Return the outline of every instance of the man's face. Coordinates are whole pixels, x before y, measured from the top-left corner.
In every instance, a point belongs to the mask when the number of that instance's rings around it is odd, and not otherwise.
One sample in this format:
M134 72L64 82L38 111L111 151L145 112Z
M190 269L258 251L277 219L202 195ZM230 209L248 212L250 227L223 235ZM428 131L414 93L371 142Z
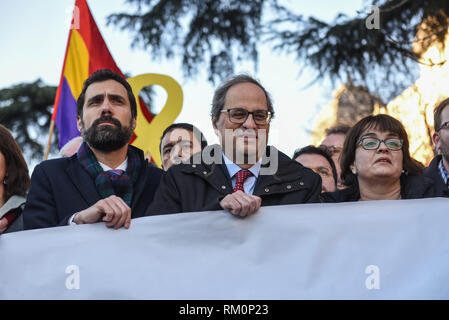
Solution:
M194 136L193 132L186 129L176 128L166 133L162 139L161 144L161 148L162 168L166 171L173 165L178 164L190 158L194 154L201 151L201 143Z
M437 150L438 150L438 153L442 155L446 165L449 164L449 128L445 127L442 128L442 129L437 132L435 132L433 136L433 140ZM441 123L440 125L448 121L449 121L449 105L443 109L443 110L441 114Z
M322 192L334 192L336 189L336 184L333 176L333 172L331 166L325 157L321 155L317 154L300 154L295 160L303 165L303 166L313 170L313 171L321 176L322 182Z
M323 145L329 147L329 148L332 153L332 160L333 160L337 170L337 175L339 182L339 184L341 184L340 177L341 170L340 165L340 158L344 143L345 138L345 134L330 134L322 141L321 145Z
M237 164L252 164L258 161L264 153L267 145L270 123L260 124L256 124L252 115L248 115L247 120L240 124L231 122L229 112L222 112L217 120L214 116L212 121L215 131L219 138L224 152L228 158L232 160ZM235 108L240 108L252 112L259 110L268 111L267 102L264 92L260 87L252 83L246 82L234 85L227 91L226 95L225 104L222 110L227 110Z
M84 139L91 147L99 150L108 152L120 149L128 143L136 126L136 119L132 118L130 103L127 92L124 86L115 80L107 80L100 82L96 82L90 85L86 91L84 104L82 118L78 118L78 127Z

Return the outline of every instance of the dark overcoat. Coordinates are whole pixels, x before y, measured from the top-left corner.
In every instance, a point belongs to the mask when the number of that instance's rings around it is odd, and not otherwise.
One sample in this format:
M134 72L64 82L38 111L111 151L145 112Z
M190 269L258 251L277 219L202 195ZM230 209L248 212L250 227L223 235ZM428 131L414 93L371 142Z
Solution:
M194 157L190 159L191 164L181 164L173 166L168 170L162 179L154 200L146 215L200 211L221 210L220 201L227 195L233 192L232 183L228 171L221 155L221 150L217 145L209 146L220 154L221 163L214 162L209 165L200 159L200 163L193 161ZM311 170L301 165L273 147L269 147L268 155L277 154L277 170L272 174L262 174L262 168L268 168L272 165L272 161L262 161L261 173L257 178L253 194L262 198L262 206L319 202L319 195L321 191L321 178Z
M31 185L23 214L24 229L34 229L67 225L69 219L72 215L93 205L102 199L97 190L94 181L88 173L80 164L76 154L69 158L63 158L44 161L35 167L31 179ZM130 146L139 153L142 163L140 174L134 185L131 206L132 218L142 217L153 199L164 171L150 165L144 158L143 153L140 149Z

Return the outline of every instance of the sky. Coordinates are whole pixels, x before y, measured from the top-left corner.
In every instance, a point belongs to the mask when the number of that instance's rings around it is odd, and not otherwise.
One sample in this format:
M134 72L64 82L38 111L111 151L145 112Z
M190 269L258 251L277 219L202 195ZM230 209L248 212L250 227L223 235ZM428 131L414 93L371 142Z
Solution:
M8 87L18 83L35 81L39 78L49 85L58 85L61 73L69 30L69 22L75 0L42 0L38 1L22 0L0 1L0 33L1 37L0 88ZM293 55L285 55L272 52L267 44L260 44L259 49L258 69L254 70L252 63L246 62L236 66L236 72L247 72L257 77L273 97L276 118L271 122L270 143L291 157L295 149L309 144L313 123L319 111L331 101L333 88L328 81L320 82L305 89L304 88L313 78L313 72L304 72L300 74L299 64ZM149 53L139 48L131 48L132 36L128 31L123 31L112 25L106 26L106 17L112 13L125 12L134 12L135 8L123 0L88 0L88 4L106 43L119 68L125 73L134 76L146 73L157 73L169 75L177 81L183 88L184 99L183 108L176 121L193 123L204 133L209 143L218 142L211 125L210 111L214 88L207 80L206 65L195 78L184 78L179 57L172 60L152 58ZM359 9L363 9L366 2L362 0L346 0L342 1L322 0L311 1L305 0L285 0L280 2L305 16L312 16L329 22L340 12L354 17ZM159 87L156 91L157 95L155 109L160 110L165 103L166 95L164 90Z

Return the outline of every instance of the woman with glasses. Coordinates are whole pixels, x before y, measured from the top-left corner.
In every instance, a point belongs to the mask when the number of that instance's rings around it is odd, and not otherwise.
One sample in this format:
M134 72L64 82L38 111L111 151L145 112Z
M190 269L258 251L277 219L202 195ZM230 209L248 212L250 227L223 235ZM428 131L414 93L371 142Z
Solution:
M344 184L349 188L335 192L323 194L324 202L336 202L378 200L391 200L425 198L434 196L433 182L429 179L421 176L424 166L410 156L408 136L402 124L391 116L381 114L374 116L368 116L359 121L350 131L346 137L341 157L341 174Z

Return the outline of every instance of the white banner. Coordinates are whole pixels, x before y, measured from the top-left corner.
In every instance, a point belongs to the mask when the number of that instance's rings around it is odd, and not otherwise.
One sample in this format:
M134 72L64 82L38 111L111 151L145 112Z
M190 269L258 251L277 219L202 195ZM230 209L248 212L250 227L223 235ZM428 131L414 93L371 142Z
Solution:
M148 217L133 220L130 229L112 230L101 224L52 228L0 235L0 299L245 299L449 299L449 199L436 198L423 200L386 201L332 204L317 204L264 207L252 217L240 219L222 211L189 213Z

